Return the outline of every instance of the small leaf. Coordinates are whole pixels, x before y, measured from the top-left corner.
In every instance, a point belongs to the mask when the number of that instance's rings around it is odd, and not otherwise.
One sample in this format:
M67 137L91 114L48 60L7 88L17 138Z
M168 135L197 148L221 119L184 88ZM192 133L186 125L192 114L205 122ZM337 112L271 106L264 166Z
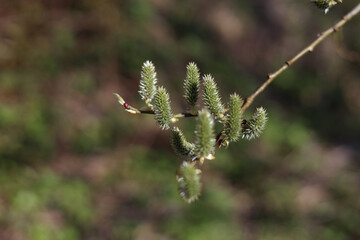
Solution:
M199 80L200 76L198 66L194 63L192 62L188 64L187 69L187 75L184 84L185 95L184 96L187 103L192 106L196 106L195 105L198 99L200 84Z
M140 110L131 106L127 103L125 101L119 94L115 93L113 93L117 99L120 104L126 109L124 110L132 114L139 114L141 113Z
M231 95L230 96L230 100L227 113L226 114L226 118L223 133L223 137L224 141L231 142L238 140L238 139L240 135L241 127L242 109L243 101L240 96L239 96L235 93Z
M177 154L190 160L194 159L195 156L194 152L194 148L195 148L194 144L188 142L185 137L183 133L178 127L174 127L172 130L172 145L174 149Z
M199 112L196 128L195 135L196 135L195 148L195 152L201 163L206 159L213 159L213 155L215 139L214 132L214 122L211 115L208 110L204 109Z
M223 119L224 115L224 107L221 101L221 99L219 95L218 89L213 77L209 74L203 77L204 92L203 93L204 103L210 111L217 119Z
M198 199L199 196L201 192L201 188L200 175L201 171L195 168L195 163L189 163L185 161L181 164L179 171L178 169L178 172L177 179L179 186L179 192L181 197L188 203L190 203Z
M170 103L169 95L164 87L159 87L155 95L154 100L154 108L155 118L158 123L163 130L164 130L168 129L172 119L172 113Z
M145 100L146 104L149 105L154 96L156 92L156 88L157 80L155 68L152 62L151 61L147 61L143 64L142 68L140 84L140 88L139 93L142 99Z
M244 138L248 140L253 139L260 136L264 129L267 121L267 115L266 110L262 107L259 108L258 107L250 120L245 122L242 126L242 138Z
M125 104L125 100L118 94L117 93L113 93L115 97L116 97L118 101L121 105Z

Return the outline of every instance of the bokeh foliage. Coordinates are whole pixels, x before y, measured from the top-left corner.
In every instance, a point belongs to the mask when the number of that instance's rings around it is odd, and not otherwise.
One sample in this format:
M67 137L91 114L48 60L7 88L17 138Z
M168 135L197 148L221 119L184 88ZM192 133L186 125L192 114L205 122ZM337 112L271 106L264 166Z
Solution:
M256 101L268 110L269 121L262 137L254 142L241 141L217 152L216 160L205 166L207 174L202 174L204 189L200 201L188 205L179 199L174 174L180 162L172 151L169 141L170 133L159 131L151 116L132 117L123 112L113 98L112 92L118 92L134 105L142 103L137 92L142 62L150 58L158 68L158 85L166 85L172 98L172 106L177 112L187 107L183 99L182 84L186 63L194 61L204 73L211 72L225 97L235 91L246 97L266 78L266 74L276 68L314 38L317 33L330 26L352 7L354 1L345 1L325 15L306 1L150 1L142 0L106 1L86 0L76 1L0 0L0 225L0 239L60 240L101 239L176 239L272 239L356 239L360 237L359 222L359 155L360 143L359 63L351 61L338 50L338 41L350 52L360 53L360 22L358 17L344 27L335 40L329 38L313 53L294 65L276 80ZM193 118L179 123L189 141L196 124Z

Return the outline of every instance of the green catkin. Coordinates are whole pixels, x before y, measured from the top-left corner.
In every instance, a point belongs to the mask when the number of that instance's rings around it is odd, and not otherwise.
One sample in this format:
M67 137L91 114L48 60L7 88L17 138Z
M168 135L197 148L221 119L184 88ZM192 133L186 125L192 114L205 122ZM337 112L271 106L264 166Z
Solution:
M326 13L328 12L330 8L339 3L342 3L342 0L312 0L311 2L316 6L321 9L325 10L325 14Z
M171 142L174 150L177 154L186 159L191 160L195 158L195 157L194 151L195 145L187 141L183 133L178 127L174 127L172 130L172 137Z
M155 118L158 123L163 130L167 130L169 127L170 122L171 124L172 117L173 115L171 109L169 95L164 87L159 87L154 97L154 108Z
M200 175L201 171L195 168L195 162L191 163L184 161L181 165L177 175L178 186L180 196L188 203L190 203L198 199L199 196L201 192L201 188Z
M200 79L199 69L198 69L196 64L192 62L188 64L187 69L187 73L186 77L184 81L184 88L185 92L184 96L186 101L190 106L195 107L196 103L198 99L200 84L199 77Z
M240 96L238 96L235 92L234 94L230 95L230 99L227 113L226 114L226 118L224 126L224 129L222 133L224 141L228 142L232 142L237 141L240 135L241 127L242 113L242 109L243 101Z
M266 110L262 107L258 107L250 120L243 124L242 129L242 138L249 140L259 137L262 133L265 127L267 120L267 115Z
M221 101L221 99L219 95L218 89L213 77L209 74L208 74L203 77L203 89L204 87L203 95L204 103L210 111L215 117L216 118L222 120L224 116L224 107Z
M214 145L215 141L214 132L214 123L213 119L211 115L207 109L202 109L204 110L200 111L198 116L195 134L196 135L195 146L195 153L196 155L199 159L202 164L204 160L205 159L212 159L213 157Z
M156 92L156 88L157 80L155 68L152 62L151 61L147 61L143 64L142 68L140 84L140 88L139 93L142 99L149 105L154 96Z

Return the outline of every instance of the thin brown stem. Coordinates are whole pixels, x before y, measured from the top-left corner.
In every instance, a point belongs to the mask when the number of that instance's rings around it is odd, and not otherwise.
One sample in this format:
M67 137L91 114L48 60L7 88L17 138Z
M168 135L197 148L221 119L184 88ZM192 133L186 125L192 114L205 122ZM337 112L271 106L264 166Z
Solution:
M132 106L127 103L119 94L115 93L114 94L120 104L124 107L125 111L129 112L131 114L155 114L152 105L148 105L139 109ZM174 121L178 120L180 118L193 117L197 117L198 115L196 109L192 109L192 111L191 112L179 113L174 115L173 117Z
M352 18L360 12L360 4L358 4L347 14L337 23L330 28L318 35L318 38L291 59L285 62L286 63L273 73L268 74L267 80L253 93L247 98L242 108L243 111L247 109L252 103L257 96L277 77L284 71L307 53L313 52L316 46L320 43L326 38L333 33L337 31Z
M174 115L174 118L181 118L192 117L196 117L199 115L195 114L186 112L184 113L178 113ZM155 114L153 110L143 110L139 109L139 114Z

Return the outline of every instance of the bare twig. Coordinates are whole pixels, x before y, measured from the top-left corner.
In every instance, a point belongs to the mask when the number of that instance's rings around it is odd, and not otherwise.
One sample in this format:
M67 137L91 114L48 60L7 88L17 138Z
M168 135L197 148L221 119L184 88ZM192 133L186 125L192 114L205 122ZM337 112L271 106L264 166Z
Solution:
M129 112L131 114L155 114L155 113L152 106L149 105L138 109L128 104L119 94L115 93L114 94L120 104L124 107L125 111ZM193 110L194 111L188 112L175 114L173 117L173 121L177 121L180 118L192 117L196 117L198 116L197 111Z
M266 81L252 94L247 98L242 107L243 111L249 107L257 96L277 77L290 66L306 54L306 53L313 52L316 46L320 43L326 38L333 33L337 31L352 18L360 12L360 4L357 5L337 23L335 25L318 35L318 38L300 52L294 57L291 59L285 62L285 64L276 71L273 73L268 74L268 77Z
M173 117L178 119L179 118L193 117L197 117L198 116L197 113L194 113L187 112L183 113L179 113L175 114L174 115ZM143 110L139 109L141 115L142 114L155 114L153 110Z

